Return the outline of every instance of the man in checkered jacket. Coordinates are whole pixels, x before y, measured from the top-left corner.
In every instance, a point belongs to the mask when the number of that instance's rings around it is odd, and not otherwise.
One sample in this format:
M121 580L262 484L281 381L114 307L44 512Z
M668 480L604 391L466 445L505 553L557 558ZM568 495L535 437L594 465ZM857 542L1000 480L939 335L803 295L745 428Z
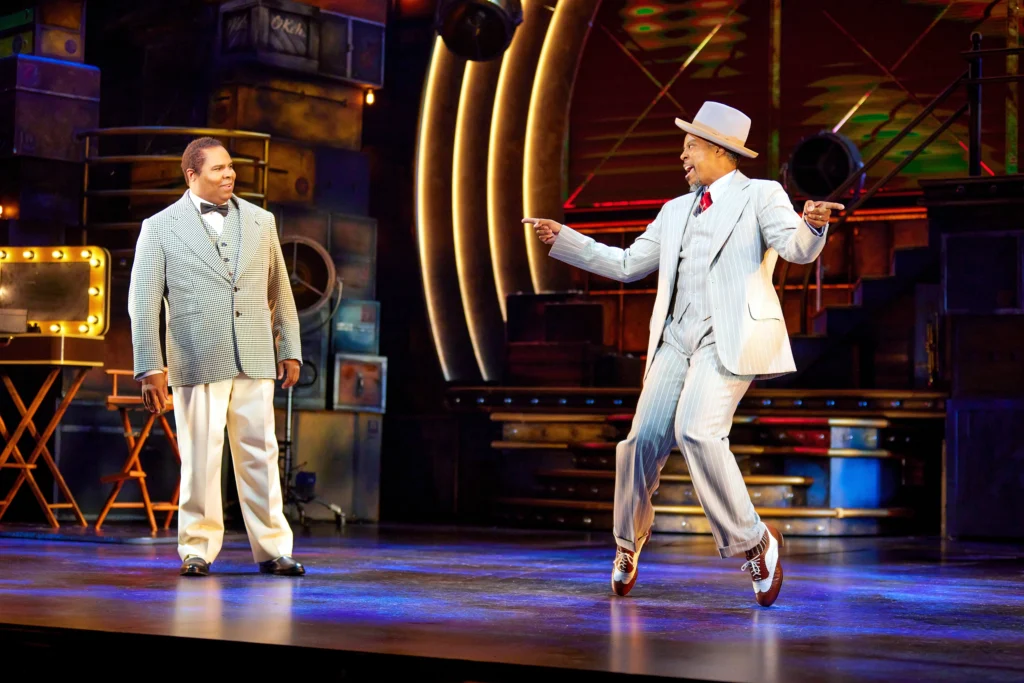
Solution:
M166 304L166 357L181 458L181 491L178 515L178 543L182 576L206 576L222 547L224 532L221 492L221 466L224 432L227 428L240 503L252 551L261 572L289 576L304 575L304 567L292 558L293 535L283 511L273 399L275 378L287 389L297 382L301 360L298 319L273 215L233 194L235 175L230 154L216 139L201 138L190 143L182 156L182 169L190 189L177 202L143 222L135 253L129 297L136 379L142 383L142 396L148 410L160 413L169 407L168 384L161 353L160 318L162 304Z

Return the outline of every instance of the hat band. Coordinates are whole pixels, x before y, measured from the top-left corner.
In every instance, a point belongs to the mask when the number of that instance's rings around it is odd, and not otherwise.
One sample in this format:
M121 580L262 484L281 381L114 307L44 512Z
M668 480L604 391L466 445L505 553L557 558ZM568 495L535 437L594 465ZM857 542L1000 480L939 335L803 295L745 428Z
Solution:
M728 143L745 149L745 141L733 136L726 135L714 129L704 125L695 120L689 125L713 137L716 137Z

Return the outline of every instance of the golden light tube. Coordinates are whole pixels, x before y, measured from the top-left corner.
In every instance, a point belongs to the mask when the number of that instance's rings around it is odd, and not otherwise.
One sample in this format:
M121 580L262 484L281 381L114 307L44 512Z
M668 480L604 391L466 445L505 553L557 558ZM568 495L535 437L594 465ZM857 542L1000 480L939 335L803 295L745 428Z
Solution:
M501 64L501 59L484 62L467 62L462 82L455 130L452 181L452 212L456 263L463 309L476 361L484 381L497 380L501 377L504 333L503 321L496 301L497 295L493 271L488 226L487 190L488 140L494 97Z
M579 64L590 28L601 0L562 0L556 7L544 40L531 95L525 142L523 183L524 193L524 211L527 216L563 221L563 166L572 92ZM524 228L531 278L536 292L548 292L568 288L569 272L567 267L547 257L548 248L537 240L530 225Z
M502 318L507 319L507 295L517 292L533 292L527 248L522 238L523 198L523 159L530 99L538 62L552 14L545 6L546 0L524 0L523 5L524 19L503 58L496 88L489 140L487 178L488 227L493 275Z
M421 107L415 157L415 200L417 236L424 293L431 330L442 371L446 381L474 380L480 378L465 320L461 312L460 294L453 240L452 211L452 151L455 123L455 101L458 95L464 70L464 60L457 58L445 47L441 38L437 36L430 60Z

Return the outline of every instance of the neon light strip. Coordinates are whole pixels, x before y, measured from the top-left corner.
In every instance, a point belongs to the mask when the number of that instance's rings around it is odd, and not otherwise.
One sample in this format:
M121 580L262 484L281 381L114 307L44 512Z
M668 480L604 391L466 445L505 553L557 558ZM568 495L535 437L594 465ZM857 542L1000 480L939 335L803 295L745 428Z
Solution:
M481 323L475 314L477 291L474 287L470 276L468 262L472 256L465 254L468 247L463 238L463 233L472 230L471 217L465 215L466 199L463 195L468 185L462 181L465 164L472 155L473 142L465 129L471 125L468 120L473 102L472 91L474 80L484 76L480 63L468 61L465 67L459 98L453 149L452 188L452 222L456 269L461 295L460 297L474 355L484 381L497 379L490 373L481 351L481 333L478 328Z
M452 375L443 350L441 334L438 323L442 312L438 307L433 286L434 263L431 257L429 245L429 203L431 198L427 188L428 177L427 172L432 153L429 142L429 135L433 122L435 91L445 49L442 39L439 35L435 40L430 62L422 100L415 161L416 187L416 213L417 233L424 293L426 301L429 322L439 362L446 381L451 381Z

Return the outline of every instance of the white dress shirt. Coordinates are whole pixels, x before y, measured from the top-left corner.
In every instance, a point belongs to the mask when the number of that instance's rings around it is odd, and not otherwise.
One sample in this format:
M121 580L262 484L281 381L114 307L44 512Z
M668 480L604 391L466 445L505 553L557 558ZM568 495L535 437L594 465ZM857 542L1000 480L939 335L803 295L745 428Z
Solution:
M201 213L201 204L205 201L196 196L187 189L186 194L190 199L200 213L201 217L206 225L211 228L218 237L222 234L225 218L221 213L211 211L205 214Z

